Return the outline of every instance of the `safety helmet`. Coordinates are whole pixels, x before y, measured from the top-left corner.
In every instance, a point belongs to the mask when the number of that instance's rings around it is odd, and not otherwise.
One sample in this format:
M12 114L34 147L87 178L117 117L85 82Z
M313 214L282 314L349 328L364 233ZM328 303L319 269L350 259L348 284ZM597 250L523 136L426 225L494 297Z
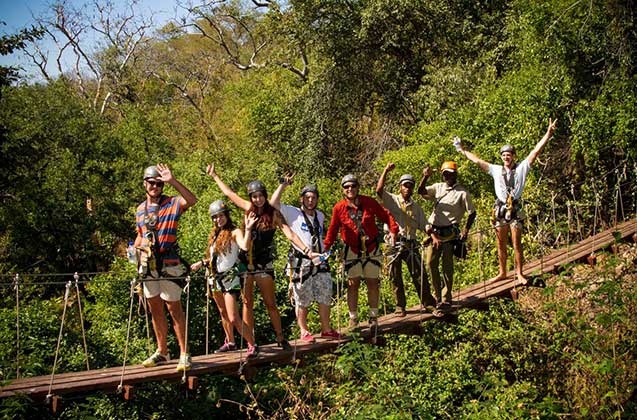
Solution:
M224 201L220 199L215 201L210 204L209 209L209 213L211 217L215 217L214 216L223 212L229 212L229 210Z
M148 167L147 167L144 172L143 179L146 180L150 178L156 178L161 177L161 176L157 167L158 166L153 165Z
M256 192L261 192L265 195L267 194L265 185L260 180L256 180L249 183L248 182L247 189L248 195L251 195Z
M358 180L356 176L352 174L346 174L342 179L341 184L342 188L346 183L350 183L351 182L355 184L358 184Z
M415 178L410 174L404 174L400 177L399 181L399 185L401 185L404 183L410 182L411 183L415 185Z
M309 184L305 186L304 186L301 191L300 194L301 197L308 193L308 192L315 193L318 199L319 193L318 189L316 185Z
M500 154L507 152L514 154L515 154L515 147L510 144L506 144L500 148Z
M441 171L442 172L448 171L452 172L456 172L457 170L457 164L453 161L446 161L442 164Z

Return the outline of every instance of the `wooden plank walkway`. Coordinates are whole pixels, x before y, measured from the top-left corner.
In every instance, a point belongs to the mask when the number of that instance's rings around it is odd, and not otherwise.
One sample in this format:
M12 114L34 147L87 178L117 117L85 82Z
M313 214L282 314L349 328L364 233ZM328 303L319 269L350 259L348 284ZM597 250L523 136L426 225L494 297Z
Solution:
M309 353L324 352L331 352L339 345L353 339L347 336L341 340L317 338L315 343L309 344L298 340L292 341L293 351L282 351L273 344L260 346L259 357L246 363L245 351L194 356L192 367L187 373L187 377L194 378L203 374L238 374L241 370L245 372L261 366L291 363ZM524 274L534 276L553 272L561 266L583 259L593 252L610 246L619 238L627 238L637 232L637 221L631 220L586 239L576 244L552 252L543 258L531 262L525 266ZM122 366L97 370L57 374L51 389L51 395L77 394L96 391L115 392L119 387L123 371ZM479 305L486 299L507 294L520 285L510 271L507 278L497 281L486 281L475 284L458 291L454 296L453 309L469 308ZM421 310L420 305L409 309L405 318L392 314L379 318L378 334L408 333L419 334L421 323L436 318L430 313ZM152 368L145 368L140 365L127 366L124 371L123 385L127 387L139 383L166 380L179 381L183 374L175 371L176 361ZM44 400L49 393L50 375L18 379L0 388L0 398L18 395L26 395L35 400ZM362 324L359 333L361 338L369 341L375 338L366 324Z

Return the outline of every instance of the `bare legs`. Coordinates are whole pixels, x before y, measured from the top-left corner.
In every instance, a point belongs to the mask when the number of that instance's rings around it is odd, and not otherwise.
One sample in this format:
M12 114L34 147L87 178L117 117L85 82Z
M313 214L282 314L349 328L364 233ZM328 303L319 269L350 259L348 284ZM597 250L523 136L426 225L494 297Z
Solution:
M162 300L160 296L158 295L147 299L149 304L152 317L152 321L157 343L157 347L160 353L164 355L168 353L167 344L167 336L168 328L167 321L164 310L164 302L173 320L173 325L180 349L182 354L187 352L185 337L186 322L180 299L172 302Z
M498 256L499 270L498 275L490 280L501 280L505 278L507 274L507 257L508 235L510 231L514 252L514 259L517 278L522 284L526 284L527 280L523 273L523 263L524 265L522 242L521 243L522 231L521 225L513 224L496 227L496 234L498 250Z
M284 340L280 315L276 304L274 279L270 276L254 276L250 275L246 277L244 285L244 295L243 320L252 332L254 331L254 283L256 283L260 291L271 321L273 327L275 331L278 343Z
M348 308L350 313L357 313L358 309L358 299L361 277L350 278L348 283L347 294ZM370 313L372 309L378 310L379 302L379 279L375 279L365 279L368 291L368 299L370 310Z

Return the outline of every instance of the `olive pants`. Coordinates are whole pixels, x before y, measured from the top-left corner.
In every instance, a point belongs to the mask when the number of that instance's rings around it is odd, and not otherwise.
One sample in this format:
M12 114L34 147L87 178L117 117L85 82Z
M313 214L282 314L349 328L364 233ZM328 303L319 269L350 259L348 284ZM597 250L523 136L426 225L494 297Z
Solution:
M402 265L403 261L406 263L408 270L412 277L412 281L421 303L426 306L431 305L435 305L435 301L431 293L428 277L426 271L421 271L422 262L417 243L406 243L400 249L398 253L388 256L391 262L389 268L389 274L392 282L394 295L396 300L396 306L404 309L406 305L406 301L405 290L402 272Z
M432 245L427 246L426 259L426 263L431 277L436 299L439 303L444 301L451 304L452 298L452 292L454 269L453 241L445 241L437 249ZM442 260L442 284L439 267L441 258Z

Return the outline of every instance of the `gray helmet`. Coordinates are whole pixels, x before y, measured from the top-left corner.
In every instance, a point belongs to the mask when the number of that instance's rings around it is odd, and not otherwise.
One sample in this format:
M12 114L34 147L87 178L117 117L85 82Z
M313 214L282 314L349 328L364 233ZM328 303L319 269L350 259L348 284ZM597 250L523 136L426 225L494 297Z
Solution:
M300 193L300 196L304 196L306 193L311 192L316 194L316 195L318 199L319 193L318 189L316 185L314 185L310 184L303 187Z
M229 213L229 209L228 208L223 200L217 200L213 202L212 202L209 207L209 213L211 217L213 217L218 214L219 214L223 212Z
M252 195L254 193L259 191L266 195L267 193L265 186L260 180L256 180L249 183L248 182L247 189L248 195Z
M352 174L346 174L342 179L341 184L342 188L346 183L350 183L351 182L357 184L358 184L358 180L356 176Z
M500 148L500 154L507 152L514 154L515 154L515 147L510 144L506 144Z
M161 176L157 167L158 166L153 165L146 168L144 172L143 179L146 180L150 178L157 178L161 177Z
M411 183L415 185L415 178L410 174L404 174L400 177L399 181L399 185L401 185L404 183L410 182Z

